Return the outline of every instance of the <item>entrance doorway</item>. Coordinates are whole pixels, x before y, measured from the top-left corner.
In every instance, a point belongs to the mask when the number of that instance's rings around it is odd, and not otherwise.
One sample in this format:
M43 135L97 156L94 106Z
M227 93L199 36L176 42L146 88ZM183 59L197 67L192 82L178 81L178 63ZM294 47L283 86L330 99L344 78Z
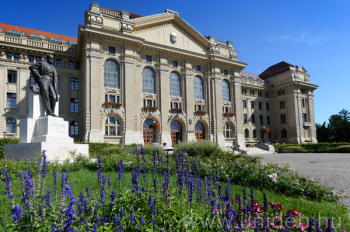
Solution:
M195 126L195 132L196 140L201 140L205 139L205 133L203 124L199 122L197 122Z
M146 119L143 126L143 133L144 145L151 144L155 142L156 135L156 131L152 128L149 126L154 122L150 119Z
M178 143L182 141L182 128L180 123L176 121L173 121L171 124L171 130L172 146L173 146Z

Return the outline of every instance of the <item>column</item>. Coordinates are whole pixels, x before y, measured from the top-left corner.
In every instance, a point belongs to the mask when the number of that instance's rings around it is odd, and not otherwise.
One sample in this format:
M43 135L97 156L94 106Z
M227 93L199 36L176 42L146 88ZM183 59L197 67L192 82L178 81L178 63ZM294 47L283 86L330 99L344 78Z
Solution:
M222 81L220 78L216 77L215 78L215 83L214 81L216 95L213 97L213 101L215 101L215 111L214 109L216 124L216 141L219 146L225 147L225 138L223 134L222 115Z
M170 74L168 69L164 67L160 67L160 100L161 122L161 139L162 145L166 143L166 147L171 147L172 145L171 132L171 126L170 128L171 121L168 125L168 113L170 109L170 81L169 76ZM182 128L185 129L185 127Z
M239 80L235 78L234 83L234 95L235 105L236 123L236 142L239 148L241 149L245 148L245 140L243 128L243 112L242 107L241 88L241 84Z
M17 68L17 86L17 103L18 101L17 110L17 115L21 117L21 116L25 117L28 113L28 108L26 94L28 90L27 83L28 78L29 79L30 73L29 69L24 67L19 67L21 68Z
M317 139L315 119L314 107L314 103L313 96L308 96L308 98L304 101L308 100L308 106L307 104L308 110L308 114L310 114L306 117L308 118L311 125L311 133L310 138L312 141L312 143L316 143L318 142Z
M0 116L1 114L0 121L0 132L6 131L6 124L5 119L6 121L6 116L4 116L4 109L6 108L7 94L7 88L6 81L5 68L4 66L0 64L0 104ZM3 133L1 133L0 136L1 137L3 137Z
M185 107L186 112L187 118L186 117L188 127L187 130L187 141L194 141L196 140L195 133L195 125L193 121L194 105L194 85L193 81L194 75L192 72L187 72L185 73L186 91L185 90L186 98L186 109Z

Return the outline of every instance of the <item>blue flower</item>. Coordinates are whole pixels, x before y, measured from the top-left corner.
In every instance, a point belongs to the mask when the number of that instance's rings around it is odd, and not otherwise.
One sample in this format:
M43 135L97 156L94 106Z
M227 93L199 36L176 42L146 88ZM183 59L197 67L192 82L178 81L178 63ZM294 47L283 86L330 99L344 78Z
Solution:
M141 213L140 218L139 226L138 226L140 230L143 223L144 225L145 223L143 219L143 215Z
M12 210L12 215L11 215L13 219L12 220L12 221L19 222L23 214L22 207L18 205L15 205L13 209Z

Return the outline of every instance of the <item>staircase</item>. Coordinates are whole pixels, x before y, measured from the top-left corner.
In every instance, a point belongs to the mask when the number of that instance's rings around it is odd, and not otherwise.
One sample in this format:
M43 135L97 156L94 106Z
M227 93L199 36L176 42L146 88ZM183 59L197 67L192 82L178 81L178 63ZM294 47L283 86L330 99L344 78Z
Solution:
M259 147L247 147L242 150L248 151L246 152L250 155L251 154L273 154L273 152L258 148Z

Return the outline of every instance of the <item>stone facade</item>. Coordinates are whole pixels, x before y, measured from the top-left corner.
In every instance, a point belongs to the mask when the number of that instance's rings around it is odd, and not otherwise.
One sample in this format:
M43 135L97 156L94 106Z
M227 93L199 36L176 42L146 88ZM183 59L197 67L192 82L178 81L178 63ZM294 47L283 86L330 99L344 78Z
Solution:
M59 88L60 101L59 116L70 122L71 136L77 139L95 142L101 141L125 144L140 143L157 143L170 147L176 142L204 139L216 142L222 146L231 146L235 140L240 147L252 146L262 141L289 143L317 142L316 136L313 97L313 92L318 86L311 84L309 75L303 67L299 67L283 62L269 68L259 76L241 72L248 65L238 60L237 52L230 41L224 42L217 40L212 36L207 37L202 35L181 18L177 12L167 10L163 13L144 17L132 13L104 8L97 3L91 3L90 10L85 11L85 25L79 25L78 38L69 38L61 36L62 40L54 40L48 36L36 38L28 32L21 34L21 31L32 30L18 27L12 31L7 30L0 25L0 80L2 91L0 98L0 131L7 131L6 136L19 137L19 119L29 116L28 103L30 76L29 68L32 56L44 58L48 53L52 53L61 65L56 67L60 79ZM260 128L270 128L271 133L261 138ZM14 82L9 71L17 71L17 80ZM150 123L159 126L159 129L149 128ZM8 119L14 119L17 126L13 126L13 121ZM251 116L255 114L255 124ZM33 34L41 34L36 30ZM9 60L8 53L12 54Z

